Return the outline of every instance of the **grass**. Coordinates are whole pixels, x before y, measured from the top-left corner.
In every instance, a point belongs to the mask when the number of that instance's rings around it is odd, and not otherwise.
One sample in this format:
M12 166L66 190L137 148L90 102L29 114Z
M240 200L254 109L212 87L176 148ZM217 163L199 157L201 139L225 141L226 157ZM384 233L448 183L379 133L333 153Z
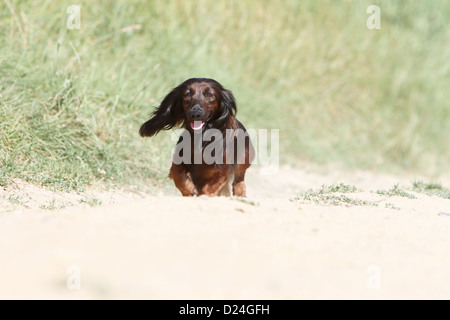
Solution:
M259 202L257 201L256 201L241 197L232 196L231 198L230 196L230 200L232 200L248 204L254 206L259 206Z
M320 189L315 190L309 189L290 201L298 201L306 203L312 203L320 205L339 206L379 206L379 203L384 203L384 207L391 209L398 210L402 209L393 203L385 202L387 200L382 198L375 201L367 201L351 197L350 194L364 191L350 185L341 183L337 185L322 185ZM445 188L441 184L435 183L428 183L421 181L413 181L411 190L418 193L422 193L433 196L438 196L446 199L450 199L450 190ZM373 191L371 192L382 196L386 196L390 197L394 196L403 197L411 199L417 199L416 195L406 191L397 184L390 189Z
M99 199L95 198L97 197L89 196L91 197L86 197L86 198L79 201L79 202L83 204L87 204L92 207L99 206L103 204L103 202Z
M397 205L395 205L391 203L385 203L385 208L396 210L401 210L401 208L396 206Z
M450 80L450 48L448 42L450 2L444 0L426 1L377 1L381 9L382 30L368 30L366 9L370 1L295 0L277 1L150 1L76 1L81 7L81 30L68 30L66 9L74 2L8 0L0 3L0 185L5 186L16 177L63 190L81 190L91 183L157 185L165 184L173 144L167 131L152 139L141 139L137 134L138 128L169 90L187 78L198 76L215 78L233 91L238 103L238 117L249 128L280 128L280 161L294 165L300 161L337 162L346 166L392 171L404 170L436 175L449 170L450 120L449 92Z
M52 200L47 203L48 204L43 204L39 206L40 209L47 210L56 210L63 209L67 206L62 204L58 204L57 205L56 200Z
M348 196L343 193L353 193L362 191L353 186L342 183L338 185L329 185L331 186L323 185L320 189L316 190L310 189L296 197L294 200L306 202L312 202L319 205L344 206L378 206L378 203L371 201L367 201L348 197Z
M414 195L410 193L405 191L404 189L400 188L398 184L395 184L391 189L387 190L377 190L376 193L381 195L394 196L406 197L411 199L415 199L418 198Z
M22 197L18 195L11 195L8 197L8 201L12 204L14 205L18 205L22 206L26 205L27 201L22 199Z
M305 200L312 200L315 198L319 197L333 193L351 193L361 191L355 187L355 186L343 184L343 183L338 184L340 185L332 185L328 186L323 184L319 190L308 189L306 192L302 193L298 199Z
M429 195L433 195L441 197L445 199L450 199L450 190L443 187L441 184L437 183L426 183L422 181L414 181L413 184L413 190L417 192L423 193Z

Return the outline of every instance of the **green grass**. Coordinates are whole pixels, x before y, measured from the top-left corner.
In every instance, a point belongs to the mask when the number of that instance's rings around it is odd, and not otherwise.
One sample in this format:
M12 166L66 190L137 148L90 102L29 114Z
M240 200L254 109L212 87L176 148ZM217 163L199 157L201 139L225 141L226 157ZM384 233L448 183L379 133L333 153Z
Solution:
M89 196L91 197L86 197L86 198L79 201L79 202L83 204L87 204L92 207L99 206L103 204L103 202L99 199L95 198L97 197Z
M359 199L351 198L345 195L322 195L315 197L311 198L311 199L314 203L322 205L341 206L348 206L346 207L355 206L378 206L378 203L372 201L368 201Z
M326 185L322 185L320 189L317 190L309 189L305 192L300 195L299 199L304 200L311 200L316 197L333 193L352 193L356 192L361 191L354 186L341 183L338 185L332 185L328 186Z
M422 181L414 181L413 184L413 189L414 191L430 195L433 195L441 197L445 199L450 199L450 190L446 188L444 188L441 184L437 183L426 183Z
M293 0L277 1L150 1L76 1L81 7L81 30L68 30L66 9L73 1L38 1L7 0L0 3L0 185L6 185L14 178L19 177L31 182L66 190L81 190L92 182L161 185L166 181L171 150L170 131L151 139L141 139L137 133L140 124L147 119L152 110L173 87L187 78L198 76L215 78L233 91L238 102L238 116L248 128L280 128L280 161L292 164L307 160L320 163L335 162L350 167L369 168L387 171L411 171L436 175L449 169L450 146L450 48L448 41L450 14L450 2L444 0L424 1L378 1L381 11L381 30L368 30L366 8L372 1Z
M231 198L230 196L230 200L232 200L248 204L254 206L259 206L259 202L257 201L256 201L241 197L232 196Z
M385 208L396 210L401 210L401 208L396 206L397 205L395 205L391 203L385 203Z
M341 183L342 184L336 185L329 185L331 186L324 185L319 189L315 190L309 189L301 194L293 200L295 201L310 202L321 205L340 206L378 206L378 203L372 201L368 201L352 198L343 193L353 193L362 191L354 186Z
M398 184L395 184L391 189L387 190L377 190L376 193L381 195L394 196L406 197L411 199L415 199L418 198L414 195L410 193L405 191L404 189L400 188Z
M55 199L50 201L48 201L47 204L43 204L39 206L40 209L47 210L56 210L63 209L67 206L61 204L57 204Z
M22 198L21 196L17 195L10 195L8 198L9 202L14 205L18 205L22 206L26 205L27 201L23 199Z

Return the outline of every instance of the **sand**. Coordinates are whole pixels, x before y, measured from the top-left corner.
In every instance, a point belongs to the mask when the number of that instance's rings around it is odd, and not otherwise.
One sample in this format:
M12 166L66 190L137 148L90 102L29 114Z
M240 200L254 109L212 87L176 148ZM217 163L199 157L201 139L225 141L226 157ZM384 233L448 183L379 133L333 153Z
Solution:
M308 169L281 168L277 175L261 175L257 168L250 169L247 180L248 200L224 198L182 198L174 187L153 193L133 192L118 190L64 194L42 189L17 180L7 188L0 189L0 299L450 299L450 200L411 192L416 198L381 195L373 191L390 189L395 183L407 188L415 177L382 175L363 171L349 172L315 167ZM335 205L295 199L302 192L328 184L354 184L359 190L345 196L370 203L359 205L340 203Z

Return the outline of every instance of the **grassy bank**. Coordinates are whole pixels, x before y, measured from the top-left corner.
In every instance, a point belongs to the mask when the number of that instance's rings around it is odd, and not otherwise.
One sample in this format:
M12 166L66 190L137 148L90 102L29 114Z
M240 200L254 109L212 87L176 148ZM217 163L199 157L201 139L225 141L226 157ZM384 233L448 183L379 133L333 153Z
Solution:
M449 169L450 146L450 48L449 39L450 3L446 1L379 1L382 25L380 30L368 30L366 25L368 1L156 1L143 4L131 1L43 1L37 2L8 0L0 4L0 183L6 185L11 178L20 177L33 182L63 189L79 189L94 181L146 184L165 182L172 145L169 132L150 139L141 139L137 134L139 126L170 89L187 78L198 76L215 78L233 91L238 102L238 117L250 128L280 128L280 160L292 164L302 161L335 162L350 166L395 171L404 170L433 175ZM67 7L74 4L81 5L81 29L67 29Z

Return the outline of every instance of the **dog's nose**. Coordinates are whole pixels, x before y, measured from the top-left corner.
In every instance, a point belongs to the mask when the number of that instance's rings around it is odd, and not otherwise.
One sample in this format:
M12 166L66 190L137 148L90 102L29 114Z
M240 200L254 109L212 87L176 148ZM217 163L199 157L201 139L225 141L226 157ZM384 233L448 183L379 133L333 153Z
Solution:
M190 111L190 116L193 121L200 120L202 120L201 119L203 115L203 110L199 104L197 104L193 106Z

